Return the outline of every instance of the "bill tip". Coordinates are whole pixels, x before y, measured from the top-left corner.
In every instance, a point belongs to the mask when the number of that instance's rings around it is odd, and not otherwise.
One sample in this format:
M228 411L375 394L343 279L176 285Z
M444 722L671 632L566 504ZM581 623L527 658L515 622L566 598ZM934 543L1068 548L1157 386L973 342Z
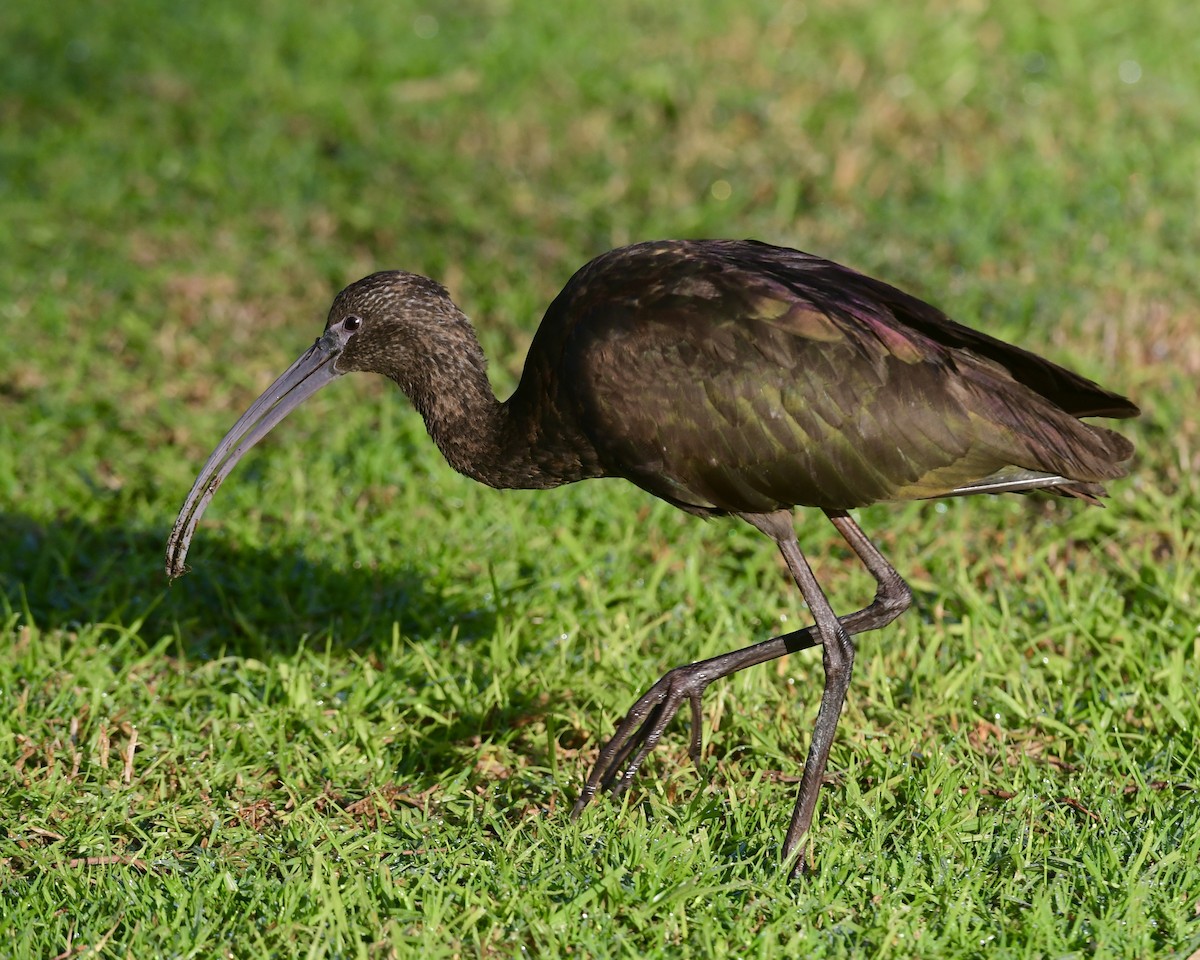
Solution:
M165 560L164 569L167 577L169 581L173 581L183 576L189 569L186 564L184 556L171 549L168 553Z

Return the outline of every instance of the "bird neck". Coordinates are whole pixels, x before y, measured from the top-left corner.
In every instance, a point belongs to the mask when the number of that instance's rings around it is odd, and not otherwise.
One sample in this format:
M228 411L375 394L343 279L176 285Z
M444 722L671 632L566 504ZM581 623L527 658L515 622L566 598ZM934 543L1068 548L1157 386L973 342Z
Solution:
M486 374L486 359L474 334L467 325L445 340L432 339L422 344L422 356L404 370L389 374L408 395L425 422L428 432L451 467L460 473L495 488L545 489L602 474L589 443L581 437L565 435L550 403L541 391L519 388L507 402L498 402Z

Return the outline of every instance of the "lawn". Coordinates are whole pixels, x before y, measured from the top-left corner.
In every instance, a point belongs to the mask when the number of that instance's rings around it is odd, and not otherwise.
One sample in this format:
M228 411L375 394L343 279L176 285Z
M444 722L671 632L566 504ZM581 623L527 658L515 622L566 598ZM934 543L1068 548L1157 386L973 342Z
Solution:
M1031 4L708 1L689 4L512 0L168 5L65 3L0 7L0 919L6 957L622 957L1187 957L1200 947L1200 405L1200 229L1200 45L1189 0ZM703 773L688 761L686 724L676 722L627 795L567 816L597 751L634 698L667 668L801 626L807 615L771 544L745 524L694 520L616 480L538 492L493 492L450 471L402 395L382 378L351 377L314 398L242 462L207 513L179 582L161 572L166 535L203 459L251 399L319 333L334 292L372 270L401 266L442 280L477 325L499 396L513 389L542 310L578 265L619 243L674 236L750 236L821 253L912 290L965 322L1048 355L1139 401L1144 416L1120 427L1140 452L1103 510L1039 495L873 506L857 517L916 591L916 608L884 632L864 636L812 835L817 872L791 881L777 861L823 678L815 650L740 674L708 692ZM874 587L818 512L798 512L801 542L837 610L861 607Z

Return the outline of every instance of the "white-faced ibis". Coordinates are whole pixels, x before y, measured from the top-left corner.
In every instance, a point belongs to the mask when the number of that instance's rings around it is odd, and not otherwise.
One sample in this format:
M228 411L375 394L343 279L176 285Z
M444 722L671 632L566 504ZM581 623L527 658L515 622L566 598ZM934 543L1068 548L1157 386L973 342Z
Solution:
M496 488L545 489L590 478L622 477L686 512L707 518L734 514L774 539L815 620L814 626L670 671L638 699L600 755L574 807L575 814L602 788L623 791L684 701L691 706L690 754L698 763L701 752L701 692L716 679L796 650L822 645L825 683L783 855L790 860L809 828L856 652L850 636L889 624L912 603L911 590L846 511L876 502L1041 489L1094 502L1105 494L1101 482L1125 475L1134 447L1122 436L1080 418L1137 416L1135 404L1039 356L953 322L939 310L887 284L810 254L750 241L670 241L637 244L606 253L580 268L553 302L534 337L519 386L507 402L496 401L485 372L485 358L469 322L439 283L405 272L378 272L346 288L334 300L323 334L242 416L206 461L168 540L167 574L180 576L197 520L238 459L305 398L342 374L365 370L390 377L409 396L449 464L459 472ZM791 520L794 506L820 507L876 580L878 591L868 607L838 618L799 548Z

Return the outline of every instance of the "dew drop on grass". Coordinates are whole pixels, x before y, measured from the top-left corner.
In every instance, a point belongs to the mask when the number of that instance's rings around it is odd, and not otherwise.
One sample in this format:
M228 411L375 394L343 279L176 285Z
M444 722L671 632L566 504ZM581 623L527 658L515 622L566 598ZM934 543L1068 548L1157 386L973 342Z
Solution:
M1142 69L1139 63L1134 60L1126 60L1121 62L1118 68L1118 76L1123 83L1130 84L1135 84L1142 78Z

